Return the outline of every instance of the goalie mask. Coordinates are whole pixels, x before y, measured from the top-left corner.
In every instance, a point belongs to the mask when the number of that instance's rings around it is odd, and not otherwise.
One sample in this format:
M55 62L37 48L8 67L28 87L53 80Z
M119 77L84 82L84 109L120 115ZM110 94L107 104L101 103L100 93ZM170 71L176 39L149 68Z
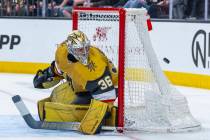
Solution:
M88 63L88 58L89 52L90 42L87 37L84 33L78 30L74 30L73 32L69 34L67 39L68 51L70 53L80 62L85 65L89 64Z

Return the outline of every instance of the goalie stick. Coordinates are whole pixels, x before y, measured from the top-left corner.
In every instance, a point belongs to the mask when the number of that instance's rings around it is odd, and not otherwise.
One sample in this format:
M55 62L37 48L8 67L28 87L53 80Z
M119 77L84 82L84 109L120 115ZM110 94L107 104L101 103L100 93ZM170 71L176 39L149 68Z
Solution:
M69 130L74 131L78 130L80 123L78 122L52 122L38 121L34 119L26 106L19 95L16 95L12 97L12 99L15 105L23 118L29 127L35 129L40 129L57 130ZM116 129L115 127L103 126L102 125L102 130L109 131L115 131Z

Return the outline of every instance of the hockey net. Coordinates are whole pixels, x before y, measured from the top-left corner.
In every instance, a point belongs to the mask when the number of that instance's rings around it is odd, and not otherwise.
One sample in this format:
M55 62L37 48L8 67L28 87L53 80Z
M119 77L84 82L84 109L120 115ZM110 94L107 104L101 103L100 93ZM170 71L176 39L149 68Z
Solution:
M84 32L89 38L92 44L100 48L117 67L119 72L118 95L118 126L126 130L135 130L159 132L170 132L185 131L199 129L201 127L200 123L195 120L191 114L188 107L187 101L184 96L179 93L174 87L172 87L162 71L155 53L152 47L149 36L147 23L148 19L145 9L128 9L106 8L76 8L73 13L73 29L78 29Z

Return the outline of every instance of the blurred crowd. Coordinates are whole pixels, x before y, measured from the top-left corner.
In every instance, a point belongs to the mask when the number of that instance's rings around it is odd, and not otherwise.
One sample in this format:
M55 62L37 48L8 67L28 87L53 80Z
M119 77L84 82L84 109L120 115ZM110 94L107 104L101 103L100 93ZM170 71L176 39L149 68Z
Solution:
M139 8L143 7L147 9L149 15L153 18L168 18L169 14L170 0L0 0L0 16L33 16L56 17L64 17L71 18L72 11L73 7L77 6L88 7L114 7L135 8ZM200 19L204 18L204 7L205 3L204 0L173 0L173 19L186 19L188 18L193 19ZM209 1L208 7L210 7L210 0Z

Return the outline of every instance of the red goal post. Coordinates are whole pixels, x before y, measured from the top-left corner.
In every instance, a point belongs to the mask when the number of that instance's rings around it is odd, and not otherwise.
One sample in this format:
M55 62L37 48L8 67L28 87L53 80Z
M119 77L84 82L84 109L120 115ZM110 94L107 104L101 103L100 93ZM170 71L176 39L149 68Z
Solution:
M95 11L95 10L104 12L102 11L118 12L120 17L118 18L120 19L119 22L120 36L119 37L119 45L121 48L120 50L119 48L118 69L119 74L118 79L118 116L122 116L120 117L118 117L118 127L124 127L124 115L123 111L124 105L124 98L123 100L124 92L124 65L125 59L124 61L125 55L124 57L125 51L125 15L125 10L122 8L85 8L81 8L77 7L79 8L74 8L73 17L73 30L77 30L78 28L78 11L82 10L89 11Z

